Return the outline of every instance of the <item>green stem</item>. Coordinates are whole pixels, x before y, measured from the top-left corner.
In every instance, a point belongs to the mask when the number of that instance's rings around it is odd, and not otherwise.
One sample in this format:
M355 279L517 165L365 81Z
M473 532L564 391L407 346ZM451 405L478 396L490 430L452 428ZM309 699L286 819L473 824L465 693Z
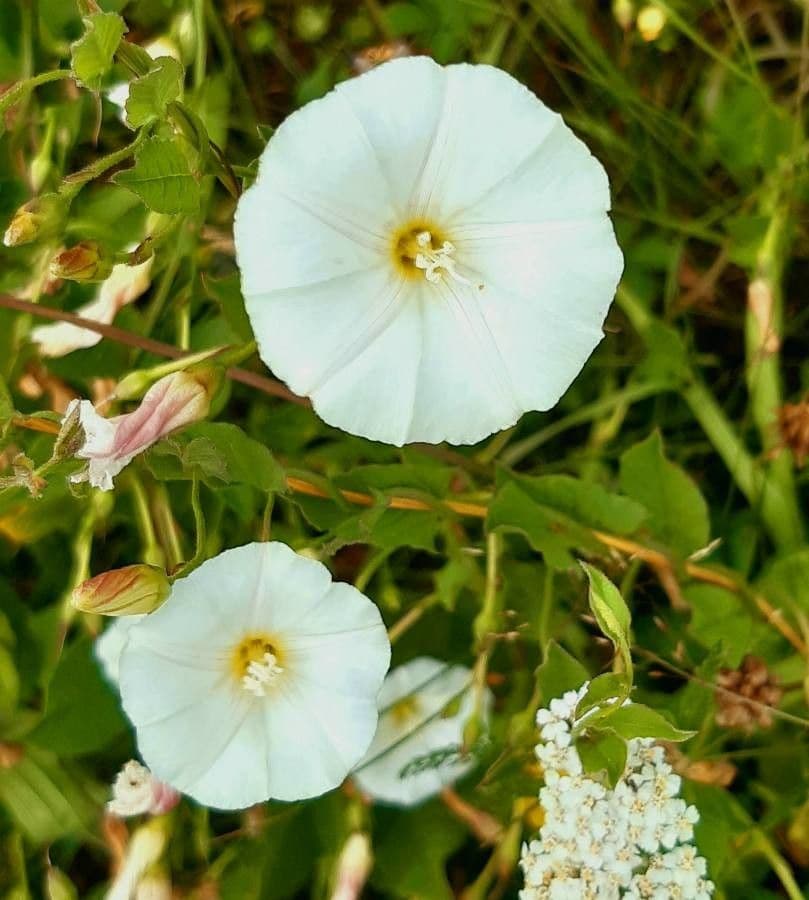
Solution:
M752 836L757 848L766 859L777 876L790 900L805 900L805 896L796 881L791 868L786 860L779 852L764 832L757 828L752 831Z
M41 85L51 82L72 78L72 72L68 69L59 69L38 74L17 83L4 93L0 98L0 117L4 115L8 109L24 98L30 91Z
M105 172L132 156L147 136L148 129L141 129L133 141L120 149L100 158L84 168L66 177L59 189L59 193L71 201L87 183L97 178Z

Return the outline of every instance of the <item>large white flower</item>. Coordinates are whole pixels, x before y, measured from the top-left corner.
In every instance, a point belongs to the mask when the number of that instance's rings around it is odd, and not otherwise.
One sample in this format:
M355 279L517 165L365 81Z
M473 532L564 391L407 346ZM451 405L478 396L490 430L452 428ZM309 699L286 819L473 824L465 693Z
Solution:
M604 169L558 115L507 73L485 65L440 66L426 57L395 60L348 82L290 116L279 128L263 154L256 184L241 197L235 223L236 248L247 308L264 362L298 394L309 395L322 419L349 432L399 445L412 441L472 443L515 422L525 410L547 410L558 401L602 337L602 325L623 266L609 217L609 187Z
M438 793L471 770L474 761L461 755L464 727L474 707L474 697L471 688L472 672L467 668L420 656L393 670L386 678L379 696L380 720L374 740L354 776L359 788L375 799L395 805L413 806ZM489 696L487 691L484 707L487 712Z
M325 565L297 554L284 543L251 544L223 552L177 582L164 605L132 626L120 661L120 686L124 709L135 726L140 755L157 778L206 805L226 809L242 808L271 798L290 800L316 796L338 786L367 749L377 725L376 698L389 663L390 647L378 608L351 585L333 582Z

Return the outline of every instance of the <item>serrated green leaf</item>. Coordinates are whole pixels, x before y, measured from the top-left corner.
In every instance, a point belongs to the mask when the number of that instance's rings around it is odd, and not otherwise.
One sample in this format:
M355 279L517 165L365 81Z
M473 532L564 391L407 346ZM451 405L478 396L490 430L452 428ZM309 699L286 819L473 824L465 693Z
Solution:
M128 30L122 17L114 13L105 13L101 12L85 18L85 34L71 46L71 66L74 74L79 82L90 90L98 91L101 87L103 79L112 66L116 50L123 36Z
M138 149L134 166L118 173L112 179L115 183L129 189L139 196L146 206L156 212L167 214L193 214L198 211L200 199L200 187L192 172L190 165L177 140L154 137L144 142Z
M685 557L708 544L710 533L709 511L704 498L691 477L665 457L660 433L655 431L648 438L632 447L621 456L620 479L623 492L643 505L649 511L648 528L657 539L676 554Z
M613 731L622 738L626 740L637 738L653 738L659 740L680 742L689 739L697 732L681 730L672 724L656 710L641 704L632 703L613 712L601 725Z
M570 551L574 548L597 550L599 545L587 527L576 521L565 512L537 499L531 492L530 480L501 471L498 475L498 489L489 507L487 518L487 530L517 531L525 535L532 547L542 554L547 564L555 569L562 570L572 567L575 561Z
M153 447L147 455L147 463L156 477L166 480L189 480L196 476L201 477L214 489L223 483L247 485L267 493L286 490L286 482L284 472L267 447L249 436L237 426L229 423L203 422L183 430L182 434L170 437Z
M585 772L591 775L603 772L609 787L614 788L623 774L626 766L627 750L626 742L616 735L605 732L589 732L577 738L576 747Z
M613 644L624 671L632 683L633 667L630 649L630 632L631 618L629 610L619 591L603 573L586 563L581 563L589 579L589 604L600 628Z
M182 65L171 57L160 57L155 61L153 70L131 82L126 107L127 121L132 128L136 129L152 121L160 119L164 116L169 103L179 98L183 88L184 71Z

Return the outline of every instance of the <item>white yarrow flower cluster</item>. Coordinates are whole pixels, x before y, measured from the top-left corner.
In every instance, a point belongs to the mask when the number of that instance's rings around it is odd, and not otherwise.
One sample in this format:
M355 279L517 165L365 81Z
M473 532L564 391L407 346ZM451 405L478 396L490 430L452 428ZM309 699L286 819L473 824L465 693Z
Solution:
M545 784L539 795L545 819L536 839L523 846L521 863L526 885L519 895L522 900L707 900L714 894L714 884L706 878L706 863L692 843L698 812L678 796L682 781L665 761L663 749L650 739L630 739L625 772L613 790L585 774L572 737L577 705L587 691L587 683L577 691L569 691L536 714L542 740L535 752L545 771Z

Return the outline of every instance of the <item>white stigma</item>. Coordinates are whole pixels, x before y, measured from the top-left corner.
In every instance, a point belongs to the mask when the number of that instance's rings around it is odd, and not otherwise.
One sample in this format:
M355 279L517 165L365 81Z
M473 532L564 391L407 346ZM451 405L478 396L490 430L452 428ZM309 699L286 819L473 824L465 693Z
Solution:
M265 696L268 688L284 670L277 662L276 656L268 650L260 661L253 660L249 664L246 671L241 680L242 689L261 697Z
M416 237L416 242L419 250L413 262L417 268L424 270L426 280L432 283L439 283L445 276L460 283L482 289L483 283L475 283L458 273L453 255L456 249L454 244L445 240L439 250L432 247L432 235L430 231L422 231Z

